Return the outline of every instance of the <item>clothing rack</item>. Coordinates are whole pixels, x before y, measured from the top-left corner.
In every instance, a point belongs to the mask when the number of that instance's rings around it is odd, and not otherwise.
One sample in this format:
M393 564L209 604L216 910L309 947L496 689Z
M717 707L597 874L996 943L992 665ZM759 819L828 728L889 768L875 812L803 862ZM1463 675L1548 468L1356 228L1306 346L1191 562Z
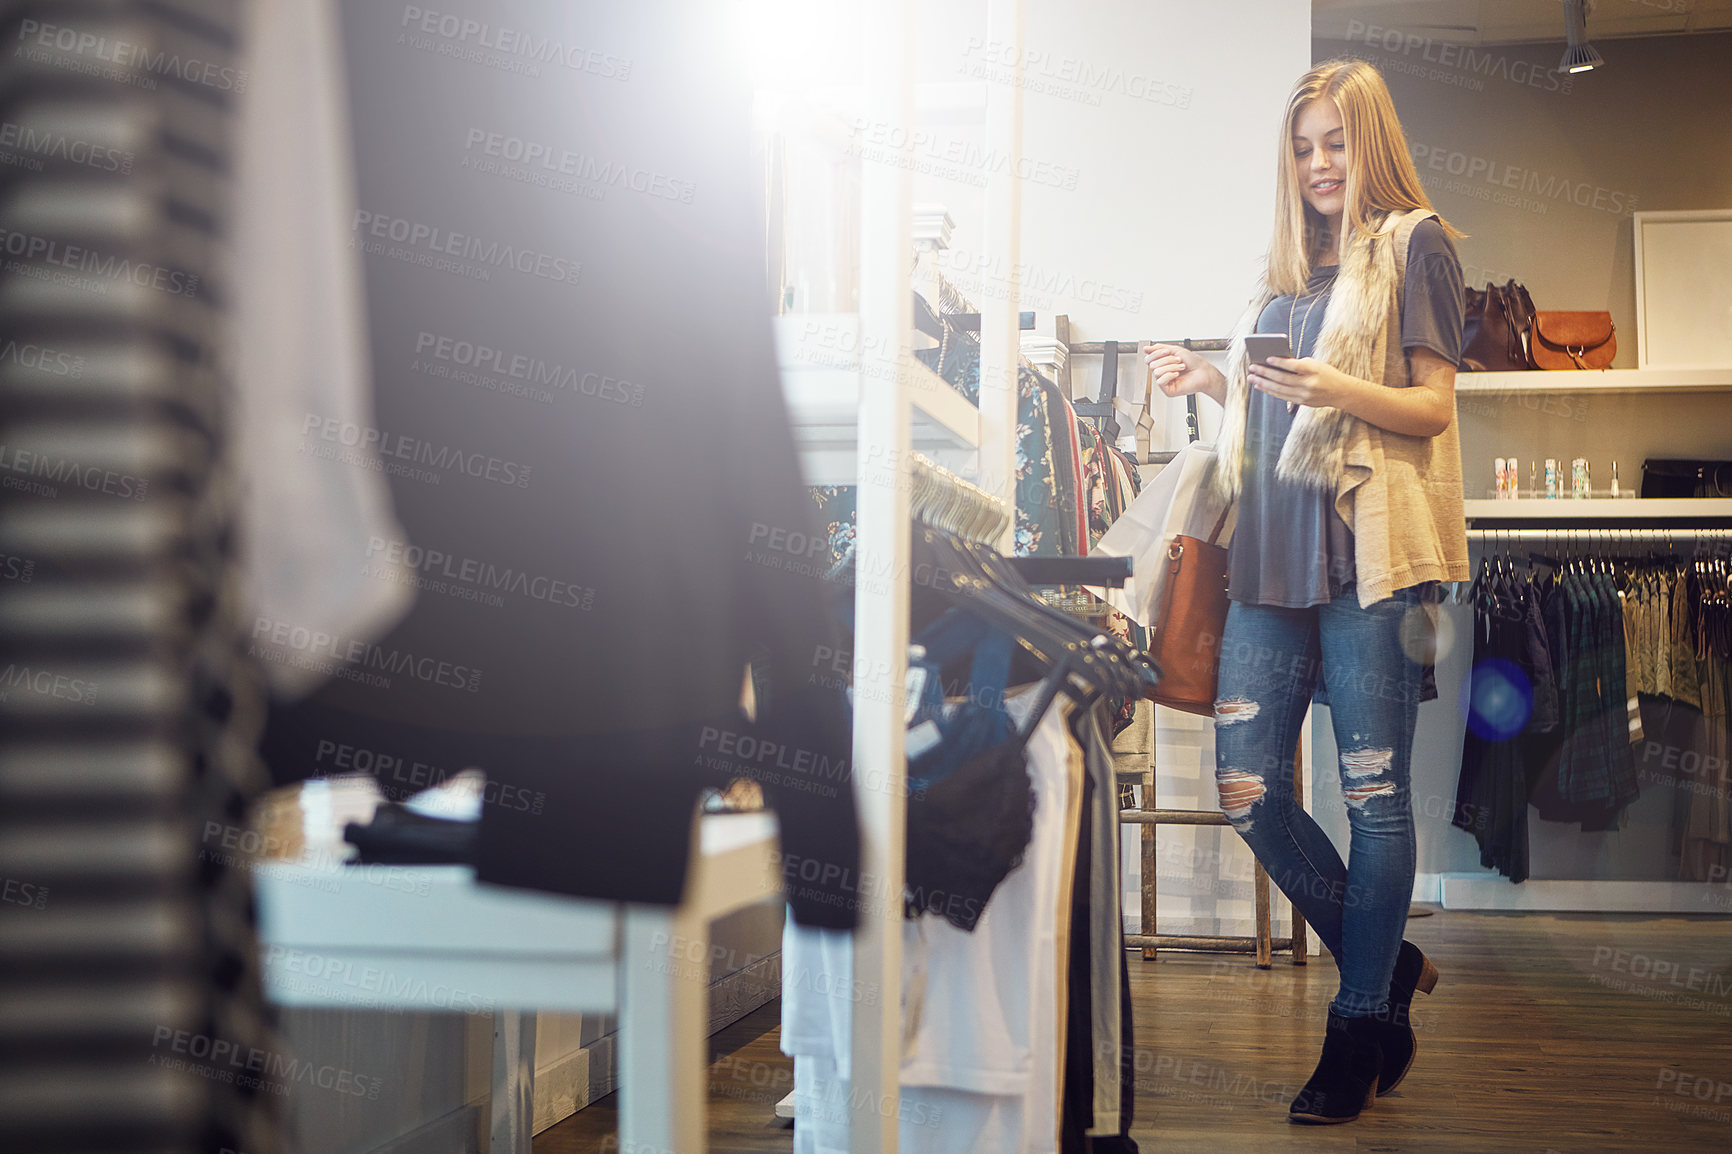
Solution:
M1068 315L1055 316L1055 337L1067 350L1064 381L1059 382L1067 397L1074 395L1072 358L1079 355L1103 356L1100 394L1092 401L1072 401L1078 417L1094 418L1102 421L1101 430L1110 440L1116 440L1119 430L1116 404L1118 384L1117 364L1119 355L1126 352L1134 354L1145 344L1164 343L1199 351L1225 351L1231 343L1227 338L1111 341L1072 341ZM1138 421L1138 451L1133 458L1138 465L1169 463L1176 454L1170 451L1152 451L1148 445L1148 435L1153 429L1149 414L1150 396L1146 393ZM1187 403L1188 419L1194 433L1197 419L1195 402L1193 397Z
M1030 585L1060 585L1079 584L1122 588L1132 574L1131 558L1107 555L1087 556L1032 556L1011 558L1011 564Z
M1713 499L1525 499L1514 501L1472 500L1467 502L1468 537L1475 545L1491 547L1501 541L1552 542L1583 547L1592 555L1614 555L1619 545L1669 546L1681 538L1697 542L1696 550L1675 552L1671 559L1683 565L1701 559L1701 541L1732 539L1732 515L1725 511L1729 502ZM1563 879L1530 877L1518 886L1499 875L1470 872L1440 874L1440 898L1445 909L1599 913L1703 913L1713 883L1665 880Z

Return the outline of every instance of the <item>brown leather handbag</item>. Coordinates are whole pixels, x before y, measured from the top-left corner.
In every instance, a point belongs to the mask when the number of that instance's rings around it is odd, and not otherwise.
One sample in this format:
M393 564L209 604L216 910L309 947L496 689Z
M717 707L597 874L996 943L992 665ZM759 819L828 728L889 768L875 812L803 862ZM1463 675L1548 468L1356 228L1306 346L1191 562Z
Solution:
M1165 604L1151 628L1148 650L1161 673L1157 684L1146 693L1150 700L1184 712L1213 717L1217 686L1221 640L1228 612L1228 548L1216 544L1231 510L1230 503L1221 513L1207 540L1176 534L1168 545Z
M1535 312L1529 348L1530 358L1535 368L1550 370L1607 369L1616 355L1615 329L1609 311L1539 311Z
M1527 347L1532 320L1535 312L1529 292L1518 282L1512 279L1502 286L1489 283L1483 291L1469 287L1465 291L1463 346L1463 367L1469 371L1522 371L1531 368Z

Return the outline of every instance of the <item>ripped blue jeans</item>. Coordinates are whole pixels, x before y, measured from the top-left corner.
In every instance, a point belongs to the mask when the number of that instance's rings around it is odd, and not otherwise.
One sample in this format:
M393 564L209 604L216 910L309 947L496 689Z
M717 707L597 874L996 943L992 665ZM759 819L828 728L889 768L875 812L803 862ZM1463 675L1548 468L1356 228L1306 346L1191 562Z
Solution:
M1221 808L1281 891L1289 897L1338 962L1341 986L1330 1009L1347 1018L1373 1014L1384 1007L1409 908L1415 871L1415 835L1410 802L1410 765L1421 686L1421 666L1403 647L1404 621L1410 638L1422 636L1419 589L1413 587L1362 610L1352 589L1325 605L1299 609L1231 602L1223 637L1215 716L1217 779ZM1347 862L1314 819L1295 803L1292 781L1296 742L1319 676L1327 689L1339 757L1339 775L1352 831Z

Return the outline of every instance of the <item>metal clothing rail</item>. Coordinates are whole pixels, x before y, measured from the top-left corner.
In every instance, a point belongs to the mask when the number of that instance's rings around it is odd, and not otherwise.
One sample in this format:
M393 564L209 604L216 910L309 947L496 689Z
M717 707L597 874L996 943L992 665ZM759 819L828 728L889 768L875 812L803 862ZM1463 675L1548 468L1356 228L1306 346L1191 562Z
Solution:
M1122 588L1132 574L1132 558L1102 554L1087 556L1032 556L1011 558L1011 562L1022 578L1032 585L1059 585L1082 584Z

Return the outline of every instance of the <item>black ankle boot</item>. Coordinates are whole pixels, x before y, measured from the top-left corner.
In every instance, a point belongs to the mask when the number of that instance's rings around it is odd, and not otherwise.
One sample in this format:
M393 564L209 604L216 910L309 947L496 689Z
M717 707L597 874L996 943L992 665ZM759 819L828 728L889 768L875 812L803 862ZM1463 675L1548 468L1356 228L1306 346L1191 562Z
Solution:
M1383 1058L1377 1040L1380 1023L1369 1018L1344 1018L1330 1011L1322 1054L1314 1073L1290 1106L1289 1120L1296 1123L1328 1124L1352 1121L1374 1101Z
M1388 1010L1373 1016L1378 1023L1377 1033L1383 1061L1377 1092L1379 1097L1390 1092L1404 1079L1417 1053L1417 1044L1410 1020L1411 1002L1416 991L1430 993L1438 979L1438 970L1415 945L1404 940L1401 945L1391 981Z

